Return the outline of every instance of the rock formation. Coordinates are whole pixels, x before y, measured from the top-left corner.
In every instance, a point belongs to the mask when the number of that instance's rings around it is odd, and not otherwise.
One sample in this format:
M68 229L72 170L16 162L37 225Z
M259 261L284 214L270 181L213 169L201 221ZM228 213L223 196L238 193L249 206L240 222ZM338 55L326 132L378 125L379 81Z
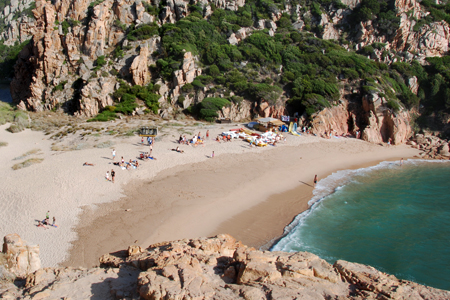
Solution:
M351 134L356 136L357 131L361 132L361 138L366 141L373 143L388 143L390 140L392 144L403 144L409 139L412 133L410 122L411 118L409 112L403 109L397 112L387 107L387 101L376 91L372 91L355 100L348 100L342 99L339 105L324 109L312 116L312 123L311 121L312 132L320 136L324 136L332 132L333 135L342 135ZM346 94L342 90L341 94Z
M235 121L241 120L245 120L251 118L252 104L251 102L244 100L238 104L233 102L230 106L224 107L218 112L219 119L229 119Z
M192 52L185 52L181 69L174 72L173 83L173 88L171 97L172 99L172 104L174 104L180 95L180 91L183 86L188 83L192 83L197 76L201 75L202 71L196 64L196 58L192 56Z
M148 47L142 47L140 50L140 55L135 57L132 64L130 68L130 72L132 75L132 79L134 84L143 86L147 85L150 79L149 77L148 64L148 58L147 60L148 52Z
M5 255L6 265L10 272L14 273L16 276L23 277L38 270L41 266L41 262L39 256L39 245L30 245L26 242L22 240L18 234L10 234L6 236L5 235L4 240L2 253Z
M450 292L428 287L412 282L398 279L394 276L379 271L372 267L340 260L333 265L313 254L306 252L291 253L260 251L247 247L228 235L219 235L215 237L169 242L152 245L145 249L138 246L131 246L126 250L105 255L100 258L101 267L89 269L63 268L50 268L40 269L27 276L25 287L21 288L0 281L0 295L3 299L8 298L58 299L63 297L73 299L85 299L93 297L104 299L147 299L155 300L164 299L400 299L449 299Z
M33 0L16 0L9 3L0 13L7 23L6 30L0 34L6 46L32 38L30 42L22 51L15 66L15 75L11 85L11 95L19 108L37 111L69 108L76 116L93 117L115 101L111 95L118 87L117 76L133 85L146 85L151 81L159 85L160 115L169 118L183 109L201 102L213 85L197 88L191 93L183 93L181 88L203 73L198 54L186 51L182 62L169 63L174 69L170 76L162 76L155 71L158 59L166 57L161 45L161 37L156 34L143 40L129 36L133 30L145 24L153 26L176 22L189 16L195 5L197 13L208 19L214 7L234 11L245 5L245 0L170 0L166 1L134 0L77 1L57 0L53 1L37 0L33 12L34 18L22 15L25 10L33 7ZM326 7L322 5L319 13L300 5L286 2L283 8L270 4L264 17L251 19L244 27L227 28L226 38L230 44L236 45L246 39L256 30L266 30L271 37L284 30L280 23L284 13L291 14L292 26L299 31L311 30L311 25L317 29L315 33L324 39L347 40L342 46L348 50L353 45L357 50L376 42L380 43L370 56L374 60L386 62L418 60L424 64L426 56L443 56L447 51L450 39L450 27L445 21L434 22L415 28L416 24L429 14L417 0L395 0L395 14L400 20L398 28L394 25L382 32L375 21L361 22L349 31L344 31L344 25L349 22L353 10L360 4L361 0L342 0L344 6L332 3ZM326 109L313 120L313 126L318 133L333 130L340 134L353 133L357 130L362 131L362 138L371 142L386 142L390 139L396 144L405 142L410 134L408 112L402 111L395 113L387 107L387 102L374 94L362 96L361 103L356 106L350 103ZM291 113L285 99L290 97L288 87L281 102L276 105L255 101L250 105L234 105L219 112L220 116L241 120L253 115L277 117ZM404 79L411 91L416 94L419 90L419 81L414 77ZM280 85L287 83L280 80L284 71L280 69L267 78ZM101 65L97 63L100 58L107 62ZM158 6L157 13L151 7ZM239 62L244 66L249 62ZM217 94L228 95L223 91ZM242 92L241 96L249 96Z
M31 31L35 24L35 20L31 16L27 16L24 11L32 6L34 1L32 0L16 0L6 4L3 10L4 11L0 11L0 20L2 20L7 24L6 29L2 32L0 32L0 40L3 40L3 44L8 46L12 46L17 42L22 43L31 38Z
M419 158L430 159L439 159L446 160L450 159L449 144L447 140L443 140L436 136L428 134L427 135L421 134L417 134L409 140L407 144L416 149L423 150L419 154Z

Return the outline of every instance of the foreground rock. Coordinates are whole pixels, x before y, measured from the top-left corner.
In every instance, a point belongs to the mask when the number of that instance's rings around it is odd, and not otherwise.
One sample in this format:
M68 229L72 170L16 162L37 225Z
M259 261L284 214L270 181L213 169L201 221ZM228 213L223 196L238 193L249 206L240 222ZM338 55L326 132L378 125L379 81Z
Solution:
M439 137L428 134L427 135L421 134L416 134L412 139L406 143L414 148L421 150L419 154L420 157L426 159L442 159L446 160L450 159L449 144L447 140L440 139Z
M3 249L2 251L5 256L6 265L8 266L9 271L13 273L17 276L25 276L38 270L41 266L41 262L39 256L39 245L31 245L26 242L22 240L18 234L10 234L4 237Z
M339 260L332 266L316 255L305 252L291 253L259 251L244 245L228 235L220 235L215 237L162 243L143 249L138 246L131 246L126 250L105 255L100 259L101 267L89 269L59 268L49 268L41 269L26 277L26 285L21 288L5 284L1 286L0 295L3 299L31 298L36 299L58 299L62 298L79 299L95 298L102 299L283 299L450 299L450 292L437 289L398 279L394 276L383 273L371 267Z

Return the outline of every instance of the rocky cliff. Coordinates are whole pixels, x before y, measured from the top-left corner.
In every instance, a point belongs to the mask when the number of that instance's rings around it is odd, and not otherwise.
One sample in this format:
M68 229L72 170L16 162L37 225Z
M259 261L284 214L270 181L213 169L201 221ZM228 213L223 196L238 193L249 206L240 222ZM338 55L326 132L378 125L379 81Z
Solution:
M183 240L152 245L145 249L137 246L131 246L126 250L105 255L100 258L101 267L89 269L67 268L47 268L29 272L24 287L17 287L11 283L12 277L3 276L0 281L0 296L4 299L55 299L59 298L82 299L92 298L109 299L301 299L450 299L450 292L428 287L404 280L400 280L393 276L379 271L372 267L344 261L338 261L331 265L314 254L305 252L291 253L259 251L244 245L228 235L220 235L215 237L190 240Z
M340 96L331 95L325 90L307 90L307 84L295 88L303 90L301 105L290 105L290 100L298 92L292 87L295 82L290 64L275 57L274 65L263 66L264 59L249 63L241 54L253 48L242 48L240 54L232 47L218 46L218 38L206 49L200 51L194 40L206 36L186 28L186 41L169 44L166 40L178 33L165 25L181 21L213 20L230 46L242 45L255 33L263 32L277 40L286 35L286 28L290 28L290 38L282 43L296 43L307 38L310 31L324 40L339 40L340 45L350 52L355 50L376 61L390 65L395 62L418 61L426 65L426 57L446 55L449 42L449 27L445 20L430 21L430 12L415 0L384 1L388 7L392 6L391 13L378 17L358 18L359 10L368 7L366 1L348 0L327 5L315 6L308 1L301 5L288 1L282 5L268 4L252 15L245 10L245 0L219 1L198 1L110 0L98 1L82 0L74 2L61 0L15 1L5 6L0 16L5 17L7 30L0 36L6 46L32 38L19 55L11 88L12 97L19 108L36 111L61 109L78 116L93 117L108 106L113 106L121 100L113 95L123 80L131 86L156 85L158 115L169 118L201 102L206 97L231 97L236 94L243 97L244 101L218 112L218 117L229 117L237 121L257 116L278 116L325 108L323 101L306 99L308 95L320 94L327 97L333 107L308 118L317 134L332 130L345 134L361 130L363 139L373 142L385 142L390 138L396 143L404 143L411 131L409 124L410 117L404 104L395 110L389 103L399 102L398 95L406 90L393 87L392 91L380 91L380 97L361 89L366 75L361 72L351 75L331 69L326 71L327 80L340 87ZM417 96L422 86L415 76L406 75L402 78L389 74L402 84L415 79L415 88L410 91ZM224 19L214 12L220 9L233 12L239 19ZM355 92L350 101L342 88L348 84ZM234 69L243 73L242 77L227 81ZM313 71L301 69L309 81L313 79ZM338 108L336 99L349 100ZM33 18L22 13L27 9L32 12ZM327 54L323 45L319 50L321 56ZM248 71L250 64L257 76ZM211 67L220 67L215 75ZM135 109L143 112L145 105ZM381 76L372 72L371 77ZM269 53L254 54L269 56ZM327 118L338 113L338 117ZM294 36L297 32L306 34Z

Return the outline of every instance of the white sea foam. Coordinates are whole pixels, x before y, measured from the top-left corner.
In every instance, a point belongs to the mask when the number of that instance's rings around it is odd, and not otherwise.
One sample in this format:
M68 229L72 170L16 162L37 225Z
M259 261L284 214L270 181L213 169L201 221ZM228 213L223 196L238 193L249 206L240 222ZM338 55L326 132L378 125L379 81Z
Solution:
M288 251L291 249L286 245L290 245L294 242L299 243L294 235L297 228L303 225L305 218L309 216L311 212L320 209L319 203L324 200L328 196L342 189L351 182L354 183L361 183L357 180L357 176L365 176L376 170L400 168L400 161L385 161L374 166L352 170L344 170L338 171L319 181L316 186L313 192L313 196L308 203L310 208L296 216L292 222L284 228L284 236L270 249L273 251ZM420 165L426 163L450 163L448 160L425 160L409 159L404 161L403 165Z

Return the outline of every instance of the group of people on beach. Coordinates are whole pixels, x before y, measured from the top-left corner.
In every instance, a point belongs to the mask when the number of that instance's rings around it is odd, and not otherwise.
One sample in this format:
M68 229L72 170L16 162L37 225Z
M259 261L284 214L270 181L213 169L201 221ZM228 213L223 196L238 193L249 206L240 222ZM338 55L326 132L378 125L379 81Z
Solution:
M42 221L38 220L38 224L35 226L40 227L41 227L45 229L48 229L47 225L48 226L57 227L56 223L56 219L54 215L53 218L52 223L50 223L50 211L47 211L45 219Z
M204 148L204 141L209 139L210 133L207 129L206 134L206 135L202 137L200 132L199 131L197 135L194 135L192 139L187 139L186 136L181 134L178 140L178 143L196 147L196 146L201 144ZM184 153L184 150L180 149L179 145L176 148L168 149L179 153ZM210 158L214 158L214 151L212 151ZM220 136L220 135L219 135L216 140L217 142ZM224 140L226 140L226 138L224 135ZM231 136L229 138L231 141Z
M180 144L184 144L190 146L194 146L194 147L201 144L202 145L204 146L205 136L202 137L199 131L198 135L194 135L192 139L187 139L186 136L181 134L178 140L179 145ZM206 139L209 139L209 130L207 130L206 135Z
M222 139L225 142L231 142L232 140L232 139L231 135L221 135L223 136L218 135L216 138L216 141L220 143Z

